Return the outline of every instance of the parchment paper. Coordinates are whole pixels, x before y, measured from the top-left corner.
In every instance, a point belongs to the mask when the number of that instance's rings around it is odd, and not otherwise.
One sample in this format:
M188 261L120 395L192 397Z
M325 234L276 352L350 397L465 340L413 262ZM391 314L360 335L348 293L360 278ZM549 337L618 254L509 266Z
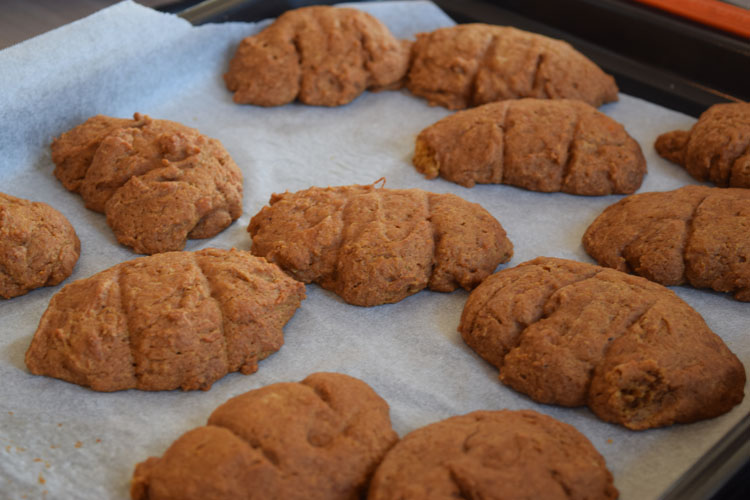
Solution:
M543 254L591 262L579 242L587 225L618 196L594 197L535 193L499 184L467 189L441 179L427 181L410 165L416 135L425 127L450 113L404 91L366 93L347 106L330 109L295 104L269 109L234 105L221 77L238 42L265 25L238 23L194 27L177 18L126 1L94 15L0 52L0 192L52 204L72 221L82 242L82 255L68 283L137 256L116 242L102 215L85 209L80 196L67 192L53 176L49 148L52 138L97 113L127 117L136 111L184 123L221 140L244 173L244 215L216 238L190 241L186 249L250 247L246 226L274 192L295 191L315 185L367 184L385 176L389 188L416 188L456 194L483 205L503 224L516 249L509 267ZM749 399L722 418L639 433L599 421L589 410L540 405L498 383L496 370L472 352L455 331L468 293L462 291L446 294L423 291L397 304L368 308L346 305L336 296L313 285L307 287L308 297L285 329L286 346L262 363L254 375L230 374L206 392L136 392L99 393L58 380L28 374L23 357L49 299L61 286L40 289L0 304L0 498L126 498L134 465L152 455L160 455L181 434L204 423L211 411L230 397L278 381L297 381L315 371L336 371L362 378L390 403L393 425L400 435L432 422L478 409L532 408L578 427L605 457L623 499L656 498L749 410ZM692 118L623 94L618 102L600 109L623 124L643 147L650 169L639 192L667 190L695 182L682 169L655 156L652 145L658 133L692 125ZM702 314L710 326L740 358L746 367L750 366L749 305L722 294L679 287L674 290ZM377 15L399 38L453 23L437 7L424 1L355 5Z

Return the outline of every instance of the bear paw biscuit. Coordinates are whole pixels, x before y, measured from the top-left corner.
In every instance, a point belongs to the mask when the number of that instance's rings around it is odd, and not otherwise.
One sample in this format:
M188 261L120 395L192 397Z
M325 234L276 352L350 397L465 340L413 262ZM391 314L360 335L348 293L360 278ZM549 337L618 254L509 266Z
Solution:
M562 499L566 498L617 499L618 492L604 460L587 438L571 426L531 410L502 411L478 411L437 422L411 432L390 450L375 473L368 496L368 500L394 500L401 499L420 500L464 498L469 499Z
M567 260L542 257L493 274L471 293L462 314L459 329L465 342L483 358L498 368L503 383L541 403L573 407L587 405L599 418L636 430L692 422L721 415L742 401L745 382L745 368L718 336L710 330L700 315L670 290L656 283L611 269Z
M425 98L433 105L440 105L450 109L461 109L496 101L526 97L553 99L563 98L581 100L595 107L618 99L618 90L613 78L565 42L513 28L483 24L465 24L440 29L427 33L418 34L412 50L412 61L407 78L407 88L414 94Z
M150 254L183 249L187 238L208 238L219 233L242 214L242 174L219 141L204 136L194 129L166 120L154 120L136 113L133 120L96 116L60 136L52 144L52 159L56 165L55 174L66 188L81 195L89 209L106 214L107 220L119 242L139 253Z
M436 194L416 189L396 190L355 185L351 186L321 188L315 187L294 193L274 194L269 204L251 219L248 230L252 238L251 252L277 264L295 278L307 283L313 282L340 295L347 302L355 305L368 306L397 302L425 288L449 293L459 287L472 289L512 255L512 246L499 222L480 206L450 194Z
M665 285L680 285L686 283L698 288L710 288L717 291L733 293L737 300L750 302L750 190L733 188L713 188L702 186L687 186L673 191L642 193L625 198L605 209L589 227L583 236L583 245L587 252L601 265L636 274Z
M395 39L384 25L367 13L354 9L323 6L314 6L289 11L283 14L272 24L256 35L245 38L239 45L224 77L227 88L234 93L235 103L275 106L286 104L296 99L307 105L337 106L349 103L367 89L375 90L399 85L407 70L409 61L409 44Z
M305 297L304 285L291 279L275 266L247 252L207 249L197 252L170 252L124 262L88 278L73 282L54 295L42 318L25 357L26 365L33 374L53 377L101 391L114 391L134 388L144 390L200 389L208 390L214 382L228 373L238 371L247 374L256 372L258 362L278 350L284 342L282 329Z
M720 187L731 187L750 188L750 103L727 103L712 106L702 114L690 131L677 130L660 135L655 142L655 149L659 155L682 166L698 181L709 181Z
M80 242L70 222L58 211L45 203L33 202L2 193L0 193L0 297L7 299L21 295L39 287L57 285L70 275L80 255Z
M559 191L582 195L598 195L631 193L638 189L646 172L646 163L638 143L630 137L620 124L583 102L570 100L521 99L488 104L456 113L441 120L423 130L417 137L413 162L416 168L428 178L439 176L469 188L476 183L503 183L535 191L552 192Z
M217 408L210 417L206 426L197 428L178 438L160 458L152 457L136 466L131 486L131 499L136 500L235 500L352 500L361 498L373 472L385 453L398 440L390 421L388 404L365 383L355 378L335 373L315 373L298 383L277 383L236 396Z

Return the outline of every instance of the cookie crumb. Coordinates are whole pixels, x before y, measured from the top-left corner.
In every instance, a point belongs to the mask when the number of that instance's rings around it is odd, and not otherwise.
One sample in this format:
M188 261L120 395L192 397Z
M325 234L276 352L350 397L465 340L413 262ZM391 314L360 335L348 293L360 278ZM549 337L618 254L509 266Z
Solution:
M80 441L77 441L75 444L75 448L81 448L83 445L84 444Z
M45 484L46 482L46 481L41 473L39 473L38 480L39 484Z

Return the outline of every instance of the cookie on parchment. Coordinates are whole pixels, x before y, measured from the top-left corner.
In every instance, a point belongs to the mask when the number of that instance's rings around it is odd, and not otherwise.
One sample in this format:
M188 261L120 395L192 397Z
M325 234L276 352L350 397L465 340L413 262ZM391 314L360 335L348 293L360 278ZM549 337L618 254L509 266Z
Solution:
M208 238L219 233L241 215L242 187L242 173L219 141L202 135L196 130L168 120L156 120L136 113L133 120L114 118L98 115L63 134L52 143L52 159L56 165L55 174L67 189L80 194L89 209L106 214L108 222L119 242L145 254L181 250L188 238Z
M25 358L26 365L33 374L51 376L100 391L114 391L134 388L144 390L199 389L208 390L214 382L228 373L238 371L247 374L255 372L259 361L277 351L283 344L282 328L294 313L306 295L304 285L290 278L274 265L247 252L232 250L206 249L196 252L169 252L124 262L87 278L73 282L54 295L39 324Z
M80 242L73 227L64 215L46 203L29 201L0 192L0 297L7 299L21 295L39 287L57 285L70 275L80 255Z
M451 194L436 194L417 189L402 190L377 188L373 184L322 188L316 187L293 193L273 194L268 205L251 219L248 230L252 238L251 252L277 264L293 277L306 283L314 282L338 294L347 302L355 305L368 306L397 302L425 288L448 293L460 287L471 290L512 255L512 245L499 222L482 207Z
M188 432L176 440L161 458L152 457L136 466L131 486L131 499L136 500L235 500L356 500L361 498L372 474L386 452L398 439L391 426L388 404L363 381L346 375L334 373L315 373L298 383L277 383L236 396L217 408L210 417L207 425Z
M599 264L625 272L631 272L667 286L686 284L699 288L710 288L717 291L733 293L736 300L750 301L750 190L734 188L714 188L703 186L686 186L673 191L642 193L625 198L606 208L588 228L583 237L584 248Z
M742 401L746 375L743 365L698 313L667 288L642 278L611 269L568 260L541 257L492 275L471 293L462 314L459 330L466 343L486 360L498 368L503 383L541 403L574 407L586 405L600 418L636 430L692 422L721 415Z
M659 155L682 166L698 181L709 181L720 187L750 188L750 103L725 103L713 105L702 114L690 131L676 130L660 135L655 142L655 148Z
M406 73L409 62L409 43L395 39L384 25L371 15L355 9L324 6L315 6L291 10L283 14L272 24L256 35L245 38L239 45L224 77L227 88L234 93L235 103L275 106L286 104L296 99L305 104L323 106L337 106L349 103L367 89L375 90L398 86Z
M638 143L630 137L621 125L584 102L572 100L549 100L528 98L487 104L451 115L424 129L417 137L413 162L416 168L428 178L441 177L470 188L476 183L503 183L535 191L552 192L560 191L582 195L598 195L631 193L638 189L646 172L646 162Z
M416 430L407 435L389 451L373 477L368 500L435 500L463 498L470 499L566 499L570 498L617 499L618 492L603 458L585 436L569 425L531 410L478 411L446 419Z
M412 60L407 78L407 88L414 94L425 98L433 105L440 105L450 109L461 109L496 101L528 97L552 99L563 98L581 100L595 107L618 99L618 89L613 78L565 42L514 28L484 24L464 24L419 34L412 50Z

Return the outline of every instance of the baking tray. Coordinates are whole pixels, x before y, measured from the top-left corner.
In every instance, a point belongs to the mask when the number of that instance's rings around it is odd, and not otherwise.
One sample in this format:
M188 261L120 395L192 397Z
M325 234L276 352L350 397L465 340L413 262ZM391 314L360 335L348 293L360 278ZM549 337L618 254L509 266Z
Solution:
M360 165L397 166L398 174L388 173L389 187L422 187L435 191L454 191L458 194L485 199L492 195L497 203L512 204L517 200L528 199L537 205L538 194L503 186L478 187L470 192L446 182L425 180L411 169L402 168L409 163L413 145L413 134L434 120L428 120L429 116L440 117L448 112L441 108L429 108L425 103L398 92L375 94L367 93L347 108L333 109L320 114L314 109L296 105L270 110L229 106L231 99L222 88L220 99L211 101L212 108L195 106L206 100L204 90L221 85L220 72L225 66L201 51L200 47L210 44L212 36L230 31L238 35L246 29L241 25L231 23L221 26L204 26L198 39L189 46L196 50L171 55L163 63L177 70L188 64L209 75L211 80L196 86L189 80L181 80L177 77L168 85L157 76L151 76L142 70L155 60L152 51L167 51L181 45L172 30L149 31L139 24L134 31L140 41L153 37L161 43L147 51L139 51L121 42L122 30L109 29L108 33L118 33L116 51L128 50L137 54L138 65L108 65L113 52L104 52L109 56L95 60L92 69L103 69L103 84L86 87L85 93L77 90L87 78L87 67L65 72L69 85L51 88L48 92L37 92L28 106L18 110L24 121L11 121L14 105L0 106L0 116L6 117L5 123L17 123L1 129L0 138L14 137L25 155L17 155L15 151L4 150L5 156L0 162L0 171L4 164L11 169L29 169L29 173L19 176L22 186L16 189L37 197L44 192L43 187L51 188L56 196L52 198L64 211L82 217L80 228L84 231L86 250L76 270L77 277L85 277L98 270L92 262L90 249L95 248L99 253L112 252L112 260L118 261L133 257L127 250L113 244L111 233L104 224L102 217L85 210L77 197L64 191L52 178L48 147L51 137L34 137L36 142L28 140L35 127L56 135L92 113L109 111L113 93L130 92L138 96L139 111L151 111L155 116L175 119L196 126L212 136L220 137L239 154L244 155L243 164L252 161L252 176L246 179L246 189L256 187L254 196L247 196L243 219L216 238L204 243L193 242L190 246L235 244L246 249L249 243L244 230L249 215L256 212L272 192L285 189L300 189L310 185L307 179L299 180L299 172L294 171L282 178L286 171L280 168L277 175L274 167L284 163L302 166L312 158L334 165L338 170L315 180L315 185L339 183L342 159L352 166ZM211 391L201 394L173 393L156 394L126 393L91 395L85 390L54 380L28 376L23 368L22 358L33 328L20 333L2 330L17 338L2 355L13 362L11 366L0 366L16 379L23 379L23 383L12 387L18 396L0 417L28 431L14 444L13 455L28 457L23 471L34 471L39 468L44 472L50 492L60 491L52 488L53 480L42 467L47 465L31 460L33 447L50 448L49 442L33 442L44 423L47 431L60 429L68 441L65 453L59 448L44 451L39 460L51 458L52 471L63 464L67 470L77 470L88 483L81 483L83 487L101 486L122 488L122 483L130 478L129 464L150 455L161 454L171 441L185 430L201 424L211 409L238 391L280 380L293 380L301 372L305 374L322 369L336 368L336 363L298 356L305 353L305 348L314 342L308 322L325 307L331 308L331 312L344 316L352 311L314 286L309 288L308 301L295 317L293 328L288 330L288 345L278 353L265 361L259 372L251 377L229 376L217 383ZM480 403L467 408L471 409L493 405L491 397L503 388L497 383L495 370L483 364L474 364L475 356L458 340L454 324L463 304L464 292L452 294L436 294L424 292L397 304L381 309L357 310L357 318L344 326L357 328L358 335L349 336L348 341L332 343L334 353L356 357L373 337L365 333L383 334L383 345L400 347L399 338L382 329L383 320L377 315L387 316L394 321L404 321L409 328L426 326L409 324L410 317L424 310L434 315L428 326L438 341L455 344L453 349L425 350L422 339L414 340L415 351L419 354L421 370L399 371L403 366L389 360L389 371L395 374L395 385L382 387L389 392L383 396L396 407L396 403L404 404L399 391L401 381L408 377L413 379L416 386L426 381L419 377L424 374L431 361L439 360L440 373L429 377L442 382L444 377L449 382L459 379L470 387L472 391L442 392L443 397L425 401L436 405L438 411L433 411L418 394L408 393L411 404L406 410L392 413L402 433L451 413L445 409L448 403L468 400L481 399ZM625 462L616 455L612 456L616 464L619 460L619 470L638 470L634 483L649 484L648 477L653 477L654 493L649 495L630 495L630 498L656 497L666 490L677 475L662 475L662 468L643 452L664 450L664 447L647 447L659 436L669 435L677 438L668 441L674 445L666 448L678 455L682 445L687 449L694 448L692 441L701 442L700 453L685 454L686 458L673 460L680 465L680 472L685 470L696 460L696 466L707 464L717 466L703 467L706 472L689 472L686 476L699 480L700 489L689 485L689 493L695 498L705 498L711 495L713 485L700 477L725 479L732 472L725 472L734 463L727 458L726 444L737 445L748 440L735 436L737 428L742 435L741 421L733 431L731 426L741 420L744 412L735 412L721 422L721 418L709 422L652 431L638 435L612 429L615 446L632 443L631 449L637 450L636 463ZM361 163L353 163L345 142L340 141L320 152L314 149L317 134L307 133L311 119L315 121L315 132L326 131L333 121L341 121L352 126L351 113L367 111L368 125L367 136L348 134L349 138L366 138L367 156ZM581 240L574 234L566 235L562 241L554 240L556 227L537 241L538 246L529 245L531 237L519 233L519 228L527 223L527 219L520 218L516 221L500 218L510 233L518 237L516 263L540 254L569 257ZM247 155L253 144L267 139L270 135L237 134L252 122L267 128L273 127L273 117L285 117L284 126L291 126L296 140L306 146L304 158L297 158L289 154L286 138L279 143L282 147L267 156ZM563 203L570 209L593 215L595 209L611 202L610 198L594 199L578 198L567 195L550 194L544 197L545 205ZM36 291L24 298L16 299L27 323L38 319L53 289ZM153 419L169 420L169 428L155 441L147 443L131 434L136 425L148 427ZM649 115L629 108L639 100L624 95L620 104L608 105L608 111L615 117L629 117L631 124L640 122L631 119ZM715 305L731 305L733 311L745 312L744 306L718 294L685 289L676 292L691 298L707 298ZM569 423L593 421L597 427L607 427L595 421L586 410L564 409L545 407L544 411L558 417L562 414ZM381 113L382 107L387 104L396 105L401 117L398 124L400 135L380 130L394 121ZM111 460L114 468L106 470L95 467L83 468L79 454L84 450L103 461ZM49 105L67 108L71 113L52 125L45 117ZM264 172L274 176L274 191L265 187L257 189L259 169L254 169L255 165L262 165ZM48 412L31 414L23 398L55 401L43 406ZM669 168L670 182L683 184L689 181L683 169ZM170 92L180 92L191 97L190 106L169 102ZM76 421L64 417L81 407L89 411L91 419ZM357 372L348 372L356 376L361 371L368 376L377 360L368 360L365 356L365 361L357 366ZM675 113L668 113L677 127L693 122L689 117ZM647 190L667 189L666 185L655 182L657 178L652 175L646 178ZM634 128L633 132L644 146L653 134ZM296 7L305 3L272 4L253 2L265 8ZM349 175L348 180L371 182L375 179L366 174ZM547 240L566 255L552 254L543 249ZM136 75L143 75L144 87L130 88L130 79L136 79ZM510 392L509 397L516 403L529 406L527 399ZM9 317L3 316L3 324L10 324L22 314L13 312ZM17 68L2 67L22 73L29 59L23 59ZM110 113L120 115L133 112L128 105ZM234 137L223 136L224 127L236 127ZM248 19L266 18L280 13L267 11ZM717 455L717 460L696 459L713 445L714 449L706 452L704 456ZM721 430L712 433L710 439L700 431L702 427ZM34 56L55 63L55 56L43 53ZM658 107L642 100L644 111L656 111ZM0 79L5 78L12 97L13 83L2 71ZM83 435L88 437L80 448L72 443ZM56 396L61 393L70 396L70 400L57 402ZM717 319L717 310L706 310L703 314ZM599 435L598 446L609 446L604 436ZM377 332L364 332L370 324L380 328ZM659 161L650 150L645 152L655 164ZM410 116L411 111L427 114L417 119ZM59 46L63 49L68 38L59 37ZM161 102L161 106L150 107L143 102ZM102 39L92 32L92 39L102 45ZM110 489L97 498L111 498ZM419 24L419 18L409 19L403 22ZM81 494L99 491L94 488L89 491L79 488ZM577 221L576 230L584 228L583 221ZM173 411L163 413L162 406L171 407ZM735 338L740 329L733 328L731 335ZM455 373L449 372L449 368L462 368ZM463 370L467 365L473 367L469 373ZM236 3L232 9L242 9L242 5ZM504 196L494 197L495 192L502 192ZM102 443L94 442L97 437L103 438ZM70 25L67 30L73 33L75 27ZM660 457L661 463L673 463ZM188 26L171 26L178 30ZM162 35L167 36L166 43L162 43ZM222 48L221 56L229 56ZM0 484L0 499L2 495L3 484ZM22 446L27 447L25 452L18 449ZM457 366L450 361L461 361ZM35 471L31 482L36 482ZM539 253L529 256L532 250ZM6 388L11 386L6 378ZM660 168L666 171L664 162ZM576 253L577 258L586 258ZM8 306L3 311L12 311ZM44 486L36 485L40 491ZM724 469L717 472L716 467Z
M750 41L655 9L621 0L438 0L434 2L459 23L474 22L509 25L567 41L615 77L621 91L696 117L711 105L722 102L750 101ZM331 4L335 1L284 0L272 2L259 0L209 0L184 8L182 1L167 8L195 24L228 21L255 21L277 16L286 10L314 4Z
M485 1L463 0L434 0L457 23L478 22L511 26L567 41L615 77L621 91L696 117L714 103L750 101L750 44L747 39L640 5L618 0L507 0ZM666 500L691 499L750 499L750 415L747 415L661 496ZM206 0L185 8L178 3L171 8L193 24L228 21L255 21L276 17L287 10L315 4L332 4L337 2L294 0L271 2L252 0Z

